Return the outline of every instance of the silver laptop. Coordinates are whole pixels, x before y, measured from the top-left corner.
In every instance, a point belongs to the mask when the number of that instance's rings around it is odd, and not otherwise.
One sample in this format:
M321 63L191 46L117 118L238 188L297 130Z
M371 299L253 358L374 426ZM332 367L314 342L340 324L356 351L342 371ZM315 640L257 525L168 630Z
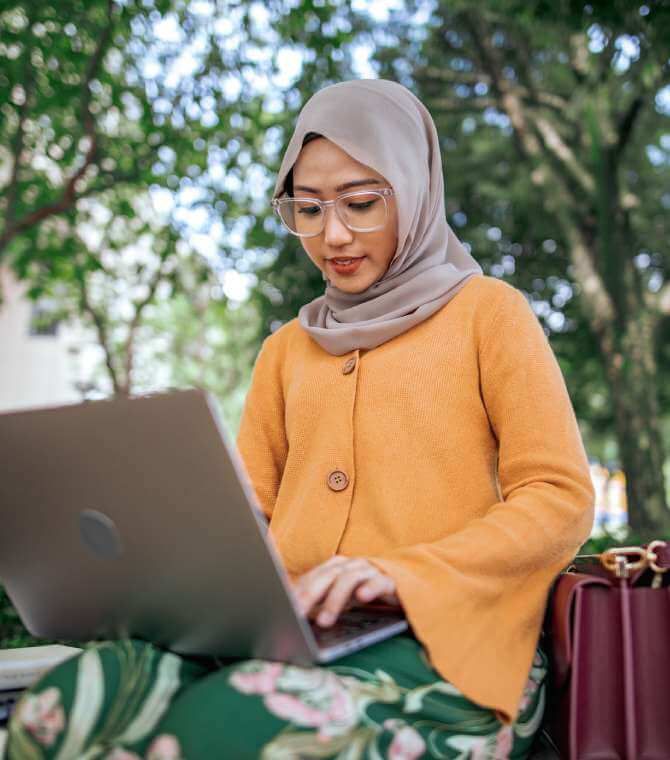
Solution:
M35 636L71 640L132 636L146 639L178 653L228 658L255 657L305 664L330 661L406 630L409 626L401 610L371 604L346 611L335 626L323 629L302 615L294 599L287 576L267 531L267 525L237 450L228 440L210 394L199 390L189 390L0 414L0 517L0 579L28 630Z

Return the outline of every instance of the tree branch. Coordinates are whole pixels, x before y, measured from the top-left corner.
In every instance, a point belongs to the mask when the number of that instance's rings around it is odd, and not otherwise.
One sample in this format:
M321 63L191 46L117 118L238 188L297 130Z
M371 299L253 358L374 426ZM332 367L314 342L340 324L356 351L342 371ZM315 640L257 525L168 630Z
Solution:
M16 133L12 141L11 151L12 159L12 168L7 193L7 202L5 220L5 229L11 226L14 219L18 197L19 172L25 137L24 124L34 83L33 71L30 62L30 50L26 54L23 79L24 99L18 110L18 123Z
M541 116L536 116L534 120L537 128L549 153L564 166L585 192L592 194L595 189L595 183L592 176L582 168L572 149L564 142L558 131L550 121Z
M99 345L102 347L105 357L105 364L109 373L115 395L122 392L122 388L119 382L118 374L114 365L113 356L107 331L107 326L103 317L93 306L90 300L86 280L86 273L80 270L77 277L80 293L80 306L83 313L88 314L92 321L97 332Z
M549 209L554 212L559 226L569 244L569 256L572 269L571 275L580 286L585 297L583 305L585 315L593 331L599 338L602 346L608 345L612 337L612 326L616 317L616 310L614 302L596 265L596 260L585 233L573 216L571 209L573 205L568 189L560 182L547 200Z
M441 81L456 85L463 84L470 86L481 83L491 86L491 77L483 72L461 72L451 71L435 66L427 66L417 70L415 77L417 79ZM522 99L534 105L545 106L564 113L568 103L565 99L558 95L543 91L531 92L529 88L519 84L514 86L516 91ZM480 98L467 100L477 108Z
M81 197L81 193L77 195L76 188L77 181L84 175L90 164L92 155L95 151L95 143L93 141L91 147L87 153L84 163L68 181L59 199L36 210L27 214L4 231L0 238L0 252L18 234L42 221L48 217L66 210L72 206L76 198Z
M125 371L127 392L130 392L134 357L133 353L135 336L143 311L153 300L155 296L157 288L164 274L163 268L169 253L169 249L167 245L160 256L160 262L153 277L149 280L149 288L147 296L135 305L135 312L129 326L128 336L125 345Z
M518 145L522 153L527 157L537 158L540 153L540 146L537 138L528 125L524 108L520 98L513 85L503 78L501 74L503 67L499 57L488 39L486 31L480 28L480 21L472 11L466 11L463 15L466 26L472 39L482 65L490 80L492 89L501 103L504 110L509 117L518 139Z
M457 84L474 85L481 82L487 85L491 85L491 80L489 76L480 72L456 71L436 66L426 65L428 66L418 67L415 73L416 78L424 78L442 81Z
M97 153L97 137L94 118L90 110L91 91L89 86L102 60L106 48L111 38L113 25L112 18L114 7L114 0L107 0L107 25L98 39L95 49L88 62L82 87L81 104L81 111L85 134L89 139L89 146L84 156L83 163L79 168L67 181L59 198L27 214L20 220L8 223L0 237L0 254L14 237L34 225L55 214L61 213L71 207L80 195L77 188L77 183L85 174L89 167L95 160Z
M480 28L480 21L469 11L465 16L466 22L481 61L492 83L492 88L497 95L514 128L526 157L538 158L543 151L547 154L563 168L563 173L577 181L581 189L591 195L595 188L595 183L591 175L583 169L572 150L564 141L556 128L549 119L538 113L530 115L523 103L522 94L523 88L502 77L503 62L489 40L488 33ZM541 138L541 143L535 132L535 128Z
M586 296L585 309L594 332L602 337L607 331L615 319L615 310L614 305L600 275L595 267L587 245L574 222L563 219L562 226L570 245L570 257L573 265L576 280L580 283L582 290Z
M616 127L617 141L614 147L613 155L616 162L623 152L631 136L633 129L635 123L644 103L644 99L639 95L632 100L629 106L619 119Z
M471 112L475 110L484 110L487 108L499 109L499 104L497 100L493 98L477 98L477 100L441 97L439 98L431 99L431 107L437 110L453 112Z
M588 75L588 70L589 52L585 34L582 32L578 32L571 35L569 39L569 55L570 67L578 84L582 84Z

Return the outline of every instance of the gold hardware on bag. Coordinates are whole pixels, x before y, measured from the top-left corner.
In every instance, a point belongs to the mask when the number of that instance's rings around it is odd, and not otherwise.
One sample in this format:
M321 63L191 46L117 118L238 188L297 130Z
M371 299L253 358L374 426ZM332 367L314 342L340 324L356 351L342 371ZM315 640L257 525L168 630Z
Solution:
M631 571L645 568L649 564L648 553L643 547L614 547L603 552L600 556L601 564L609 571L615 574L616 578L629 578ZM633 561L629 561L628 557L635 558Z
M654 572L654 576L652 581L651 588L656 589L661 588L662 582L663 574L667 572L669 568L665 567L661 567L657 564L658 556L654 551L658 548L666 546L666 542L659 540L655 540L650 543L647 548L647 554L649 565Z
M656 589L661 587L663 574L669 570L657 564L659 558L655 551L659 548L667 546L665 541L655 540L646 547L614 547L605 551L600 555L589 555L593 557L599 557L601 564L618 578L629 578L632 571L644 569L649 567L655 572L651 587Z
M670 567L661 567L658 563L657 549L668 546L666 542L661 540L654 540L645 547L613 547L604 551L600 554L587 554L574 556L573 563L563 572L578 572L576 563L591 560L599 560L603 567L618 578L627 579L633 570L642 570L648 567L655 573L650 587L658 590L662 585L663 574L667 573Z

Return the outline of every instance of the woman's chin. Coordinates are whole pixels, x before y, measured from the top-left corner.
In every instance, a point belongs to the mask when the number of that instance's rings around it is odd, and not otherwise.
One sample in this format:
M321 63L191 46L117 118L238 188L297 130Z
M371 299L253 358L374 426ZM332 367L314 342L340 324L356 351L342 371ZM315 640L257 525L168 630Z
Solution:
M344 278L330 278L329 281L331 286L336 288L341 291L352 294L361 293L368 289L371 284L367 280L362 282L354 282L351 280L344 280Z
M324 273L328 281L329 285L347 293L361 293L368 289L369 287L380 279L381 275L376 273L366 272L364 276L339 275L333 271L327 266Z

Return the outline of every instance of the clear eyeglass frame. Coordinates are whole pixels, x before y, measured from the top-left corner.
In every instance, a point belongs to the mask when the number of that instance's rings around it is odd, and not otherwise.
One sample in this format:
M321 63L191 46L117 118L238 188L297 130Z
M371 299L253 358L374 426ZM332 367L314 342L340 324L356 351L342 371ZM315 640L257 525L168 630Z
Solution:
M361 190L344 193L332 200L326 201L310 197L301 197L297 199L293 197L286 197L276 198L271 201L271 205L285 228L292 234L298 237L305 238L315 237L321 234L325 228L326 211L328 207L333 206L343 224L353 232L371 232L380 230L385 227L389 217L387 197L394 196L394 190L389 187L366 190ZM337 203L342 200L371 194L376 194L380 196L384 203L385 215L383 224L372 227L355 227L347 222L338 212ZM282 205L296 200L312 202L320 206L323 211L321 224L321 228L316 232L310 233L299 233L289 228L282 217L280 209Z

